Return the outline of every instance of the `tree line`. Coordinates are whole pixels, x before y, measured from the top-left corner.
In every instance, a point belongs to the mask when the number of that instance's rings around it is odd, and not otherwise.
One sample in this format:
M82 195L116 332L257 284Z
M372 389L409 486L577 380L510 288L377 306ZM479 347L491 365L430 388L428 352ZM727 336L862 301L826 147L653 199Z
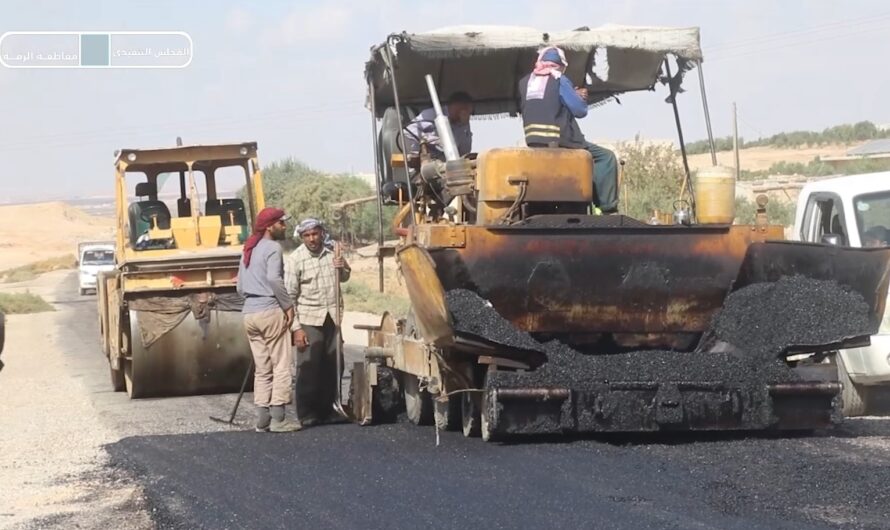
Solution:
M282 208L298 222L306 217L314 217L323 222L333 237L357 244L376 241L378 229L376 201L350 207L338 219L332 206L338 203L374 195L375 191L371 185L359 177L344 174L332 175L320 172L293 158L288 158L268 164L263 170L263 180L266 204ZM394 207L384 207L384 237L391 237L391 221L395 214Z
M845 144L876 139L890 138L890 129L881 130L873 123L869 121L863 121L853 124L843 124L827 128L820 132L816 131L795 131L779 133L766 138L748 141L741 137L739 139L739 148L744 148L766 146L779 148L830 145L828 144ZM686 144L687 154L700 154L709 152L709 145L707 140L700 140ZM716 151L727 151L732 150L733 146L732 136L714 138Z

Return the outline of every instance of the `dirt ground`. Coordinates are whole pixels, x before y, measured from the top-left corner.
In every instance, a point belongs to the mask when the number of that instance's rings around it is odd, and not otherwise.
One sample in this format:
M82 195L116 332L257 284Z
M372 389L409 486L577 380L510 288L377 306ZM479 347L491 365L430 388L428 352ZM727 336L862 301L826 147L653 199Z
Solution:
M754 171L769 169L773 164L784 161L789 163L796 162L806 164L817 157L838 156L843 155L854 146L840 145L828 145L820 147L785 148L781 149L769 147L757 147L740 150L740 164L742 169ZM690 169L695 169L711 166L711 158L709 153L690 155L689 159ZM735 166L734 155L732 151L717 152L718 164L733 167Z
M60 202L20 205L0 207L0 271L48 258L66 254L74 254L77 241L97 239L109 239L113 234L114 219L91 216L76 208Z
M31 292L45 298L57 311L36 314L7 316L6 344L2 356L5 366L0 376L0 528L155 528L150 507L145 504L139 479L109 466L105 446L130 436L215 432L232 430L209 420L209 416L228 417L237 395L227 395L130 401L125 394L110 391L107 363L99 350L95 297L78 295L76 270L50 272L28 282L0 284L0 292ZM111 235L112 219L90 216L61 202L48 204L0 207L0 270L72 252L78 239L105 239ZM344 330L348 361L355 361L366 341L366 332L353 329L354 324L380 322L375 315L346 312ZM252 417L251 394L246 395L235 422L248 425ZM370 282L376 273L370 270L358 256L353 261ZM25 219L41 219L24 233L14 230Z

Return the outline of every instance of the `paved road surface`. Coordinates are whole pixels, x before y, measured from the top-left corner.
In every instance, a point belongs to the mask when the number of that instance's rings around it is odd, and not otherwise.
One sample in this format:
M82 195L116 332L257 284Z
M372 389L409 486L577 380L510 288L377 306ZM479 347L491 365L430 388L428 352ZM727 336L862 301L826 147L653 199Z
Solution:
M511 444L490 444L445 432L438 447L433 429L400 424L365 428L346 424L313 428L291 435L265 435L229 429L206 420L209 415L224 415L234 400L234 395L135 401L108 391L107 370L98 352L92 303L76 303L57 297L63 310L56 317L67 376L79 382L70 397L89 401L83 418L63 418L68 422L82 422L102 430L108 456L101 469L117 482L100 484L96 488L133 488L140 493L126 508L136 514L149 514L160 528L428 527L443 528L589 527L593 528L887 528L890 517L890 420L866 419L851 421L834 433L790 438L707 436L671 438L597 438L579 439L537 438ZM61 292L73 291L73 276L62 278ZM42 523L72 522L64 517L43 517ZM9 421L0 416L0 436L6 436ZM14 352L6 361L14 367L18 358ZM8 374L0 373L0 395ZM249 422L249 406L238 419ZM30 390L20 383L16 394ZM42 399L43 386L33 399Z

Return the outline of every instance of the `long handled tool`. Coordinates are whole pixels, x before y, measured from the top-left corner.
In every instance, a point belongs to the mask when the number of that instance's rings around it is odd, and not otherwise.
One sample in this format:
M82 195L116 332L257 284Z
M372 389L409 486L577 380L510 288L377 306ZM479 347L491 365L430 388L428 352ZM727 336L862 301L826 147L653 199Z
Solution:
M336 375L335 398L333 405L334 410L340 415L345 418L351 420L352 418L343 407L342 402L342 384L343 358L342 319L342 294L340 282L340 275L341 269L335 267L335 278L334 278L336 305L336 323L338 331L336 341ZM341 247L339 241L335 243L335 259L341 258Z
M217 422L234 426L234 419L235 417L247 385L249 378L254 367L254 362L252 356L243 380L238 397L231 412L231 414L228 420L212 416L210 416L210 419Z

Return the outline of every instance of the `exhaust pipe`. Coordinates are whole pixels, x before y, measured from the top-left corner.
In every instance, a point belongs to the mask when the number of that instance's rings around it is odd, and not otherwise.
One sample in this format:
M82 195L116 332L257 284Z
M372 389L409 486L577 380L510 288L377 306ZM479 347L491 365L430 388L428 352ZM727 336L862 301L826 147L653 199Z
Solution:
M460 156L453 136L448 118L443 113L438 94L431 75L427 74L425 78L436 115L434 121L445 156L447 161L460 160Z

